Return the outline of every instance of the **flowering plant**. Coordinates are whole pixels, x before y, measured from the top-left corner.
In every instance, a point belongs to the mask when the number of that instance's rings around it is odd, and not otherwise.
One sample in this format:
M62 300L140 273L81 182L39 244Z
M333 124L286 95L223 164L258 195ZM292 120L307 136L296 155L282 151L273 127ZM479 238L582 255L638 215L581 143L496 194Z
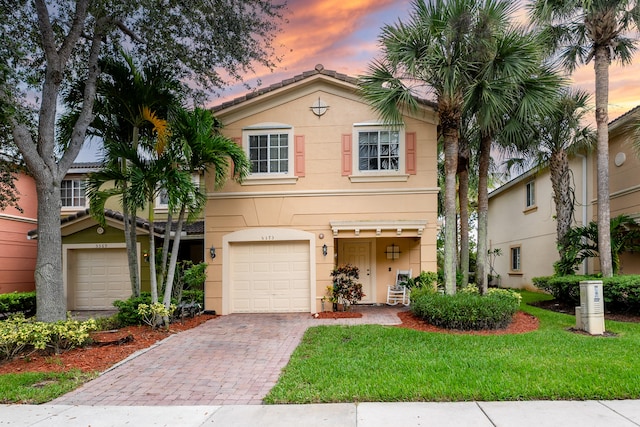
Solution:
M354 304L361 300L365 295L362 290L362 284L354 281L359 278L359 271L358 267L348 264L336 268L330 273L333 278L333 284L331 292L332 300L330 301L345 304Z

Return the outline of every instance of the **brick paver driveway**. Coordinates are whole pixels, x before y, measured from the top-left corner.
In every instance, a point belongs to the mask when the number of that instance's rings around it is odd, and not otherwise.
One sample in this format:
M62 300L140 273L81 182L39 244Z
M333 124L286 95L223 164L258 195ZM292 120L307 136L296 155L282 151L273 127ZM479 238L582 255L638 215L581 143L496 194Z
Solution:
M364 314L360 319L314 319L308 314L236 314L218 317L190 330L171 336L150 349L106 372L96 379L49 403L72 405L212 405L261 404L263 398L275 384L282 370L308 327L327 324L400 324L397 312L402 308L390 307L363 307L354 308Z

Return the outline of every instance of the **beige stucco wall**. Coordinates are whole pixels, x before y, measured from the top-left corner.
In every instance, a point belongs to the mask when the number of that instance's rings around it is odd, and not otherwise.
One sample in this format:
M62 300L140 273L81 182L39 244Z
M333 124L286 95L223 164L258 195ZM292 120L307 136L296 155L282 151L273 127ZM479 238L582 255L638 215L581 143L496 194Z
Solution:
M222 312L224 251L223 237L235 231L249 229L274 228L299 230L314 234L316 311L320 309L320 301L330 280L330 272L340 259L337 252L341 239L374 239L375 270L370 273L375 281L375 302L385 302L386 287L395 275L395 269L410 265L416 276L421 270L436 271L437 173L435 116L433 111L422 112L407 120L401 132L417 132L417 173L398 180L394 178L369 182L352 182L349 176L341 176L342 135L352 133L354 123L378 122L376 114L354 94L353 89L342 83L334 84L331 79L319 78L282 91L270 94L267 98L245 103L241 108L230 108L217 114L225 125L223 133L230 138L242 138L242 128L263 123L279 123L293 126L293 135L303 135L305 140L305 176L286 184L255 183L249 179L243 184L229 182L218 192L209 192L205 218L205 248L216 247L218 256L209 262L205 292L205 309ZM379 229L342 229L334 233L331 223L337 221L352 221L384 225ZM402 247L402 258L388 263L384 251L391 240ZM310 107L319 97L330 107L321 118L313 114ZM424 229L406 227L407 221L425 221ZM392 221L404 221L400 232ZM324 243L328 248L327 256L321 255ZM212 188L211 182L207 180L207 188Z
M490 249L500 248L503 254L495 259L494 268L500 276L500 283L502 287L525 288L532 288L532 277L553 275L553 263L559 259L556 247L556 222L552 188L548 170L546 168L518 179L490 196L489 202L489 213L488 228ZM575 193L576 205L574 215L576 225L582 225L584 220L590 221L591 207L591 197L590 189L582 186L584 174L589 172L590 163L582 156L571 157L570 165L573 175L572 184L575 184ZM525 193L526 183L535 180L535 208L525 209ZM517 272L511 271L510 265L511 247L521 246L521 271Z
M621 214L629 215L637 221L640 220L640 161L632 144L631 133L625 130L623 125L610 132L609 148L609 174L610 196L610 214L612 219ZM621 261L621 273L630 274L640 274L640 254L622 254ZM597 203L594 196L593 205L593 218L597 217Z

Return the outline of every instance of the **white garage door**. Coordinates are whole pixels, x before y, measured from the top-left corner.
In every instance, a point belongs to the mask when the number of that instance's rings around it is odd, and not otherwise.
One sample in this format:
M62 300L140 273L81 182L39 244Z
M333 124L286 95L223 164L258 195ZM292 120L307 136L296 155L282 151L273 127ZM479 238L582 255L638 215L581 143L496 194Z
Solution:
M86 249L70 250L68 258L68 305L70 310L114 310L113 301L128 299L131 295L131 288L127 262L126 249L120 248L112 249Z
M300 242L264 242L234 243L230 245L230 279L231 313L272 312L310 312L310 284L309 275L310 255L308 242Z

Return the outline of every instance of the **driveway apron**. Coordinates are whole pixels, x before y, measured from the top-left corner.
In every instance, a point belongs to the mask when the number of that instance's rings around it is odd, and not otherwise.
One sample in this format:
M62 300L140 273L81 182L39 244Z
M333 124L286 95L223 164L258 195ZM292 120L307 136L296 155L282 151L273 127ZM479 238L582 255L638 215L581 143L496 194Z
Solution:
M267 314L233 314L213 319L195 328L173 335L144 351L137 353L79 388L49 403L57 405L164 405L219 405L262 404L262 400L273 386L307 328L312 326L342 324L376 324L391 325L400 323L397 313L401 308L384 306L380 307L363 306L353 309L364 314L360 319L314 319L307 313Z

